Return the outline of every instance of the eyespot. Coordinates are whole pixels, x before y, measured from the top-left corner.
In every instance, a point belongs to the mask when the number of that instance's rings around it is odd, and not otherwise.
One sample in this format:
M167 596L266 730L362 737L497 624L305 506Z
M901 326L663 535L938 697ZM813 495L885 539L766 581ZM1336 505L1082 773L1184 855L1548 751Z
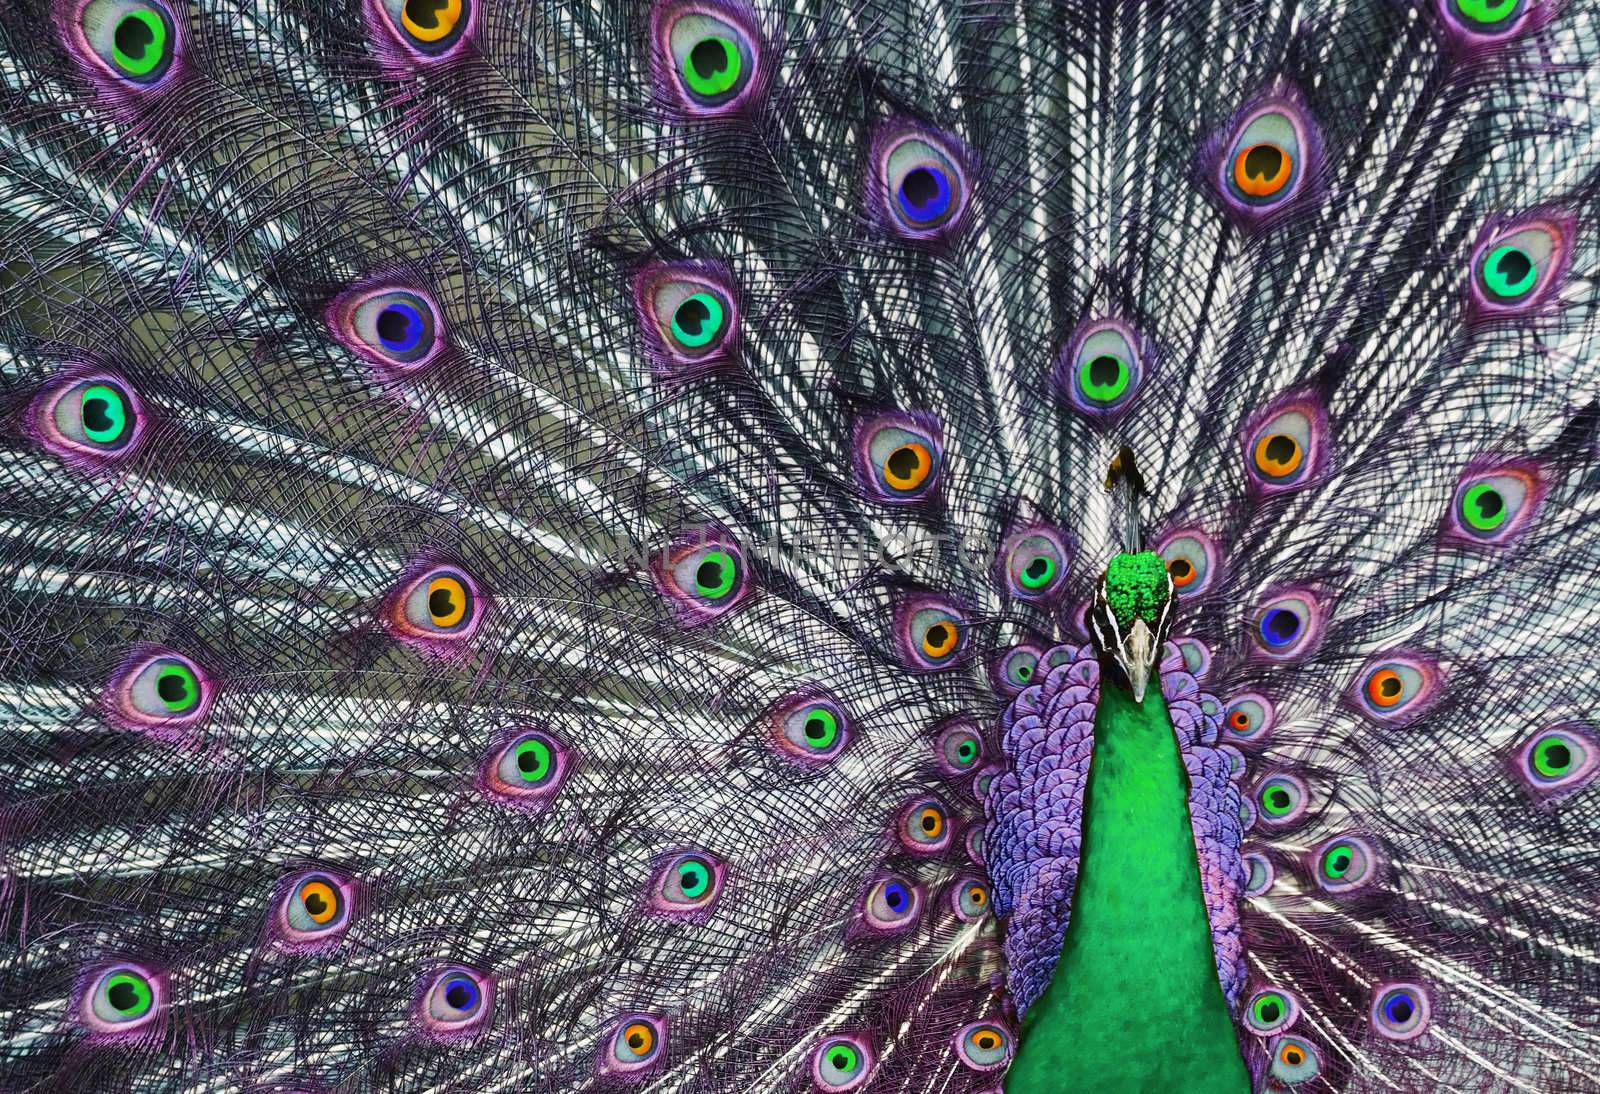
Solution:
M991 897L988 885L977 877L958 878L950 892L950 906L957 918L965 922L975 921L990 913Z
M124 84L146 89L158 84L171 70L181 42L181 30L173 12L159 0L91 0L81 6L77 29L94 65Z
M692 114L704 117L725 116L748 104L758 87L763 48L755 24L747 10L710 0L699 3L664 0L652 12L652 34L656 45L651 64L658 87L667 98Z
M1257 852L1243 854L1242 859L1247 871L1247 878L1244 895L1248 897L1258 896L1270 889L1275 880L1275 870L1268 858Z
M427 563L411 568L413 575L402 579L389 596L384 616L386 626L394 636L436 652L442 652L457 647L472 637L478 629L483 612L482 598L477 585L460 567Z
M819 1044L813 1055L812 1076L816 1087L831 1094L854 1090L863 1085L870 1078L875 1061L871 1048L863 1039L850 1035L834 1035Z
M854 461L856 477L863 490L875 500L892 504L912 504L931 495L939 481L943 452L937 420L928 415L888 413L864 421L856 427L854 441Z
M961 153L951 139L930 129L901 124L881 128L874 138L869 181L868 206L875 219L885 228L905 238L917 241L931 240L954 232L961 223L968 199L969 187Z
M666 1029L665 1020L658 1016L645 1014L628 1014L617 1021L603 1049L599 1069L603 1074L637 1077L661 1061L664 1053Z
M1568 264L1573 225L1569 216L1531 217L1486 225L1472 254L1471 304L1475 318L1511 318L1532 313L1549 299L1563 280Z
M1211 656L1209 648L1200 640L1187 636L1179 636L1171 639L1172 644L1176 647L1183 669L1198 680L1203 679L1209 671L1211 664ZM1214 707L1206 712L1214 715L1216 711Z
M92 1033L119 1037L131 1035L147 1030L167 1002L165 978L150 969L129 962L106 967L93 973L83 984L76 1012L80 1021Z
M1583 787L1593 780L1600 769L1600 746L1587 726L1574 723L1564 723L1542 729L1529 737L1518 749L1511 769L1535 797L1544 801L1556 801Z
M1320 636L1322 618L1317 601L1308 593L1285 593L1264 601L1255 614L1253 637L1258 650L1273 660L1289 660L1307 652Z
M1301 819L1309 805L1309 794L1304 782L1296 776L1285 774L1275 774L1267 777L1258 784L1254 798L1259 823L1265 828L1285 828Z
M1257 992L1251 996L1245 1007L1245 1020L1251 1031L1263 1036L1271 1036L1293 1025L1299 1015L1299 1005L1293 994L1280 988L1270 987Z
M738 545L713 528L702 528L679 537L663 555L652 559L652 573L658 591L669 600L684 625L697 625L717 619L743 601L751 590L743 555Z
M437 59L452 51L461 41L470 27L473 0L378 0L390 33L414 54L425 60Z
M1308 1081L1320 1072L1321 1061L1319 1052L1310 1042L1297 1036L1284 1034L1277 1037L1270 1043L1269 1050L1271 1056L1270 1075L1279 1081L1292 1085Z
M901 843L910 851L917 854L935 854L949 847L953 828L944 805L934 798L923 797L914 799L902 807L899 813L896 830Z
M211 708L214 687L207 675L194 661L173 652L138 655L114 674L102 705L106 714L125 728L152 731L179 731L188 729L202 720Z
M891 875L872 882L864 894L860 911L860 920L863 926L880 933L894 933L910 927L919 916L922 904L922 889L904 877Z
M1376 987L1370 1013L1371 1025L1376 1033L1391 1040L1402 1041L1414 1040L1425 1032L1430 1020L1431 1008L1428 994L1421 986L1411 983L1395 983Z
M970 724L960 722L947 727L939 736L936 749L940 769L947 775L956 776L971 772L984 760L985 752L981 737Z
M1010 535L1002 548L1000 558L1001 584L1011 595L1027 601L1040 602L1051 600L1064 591L1069 556L1064 538L1054 529L1043 526L1032 526Z
M904 664L913 670L928 671L943 668L959 660L966 646L967 626L964 616L952 602L932 597L918 597L902 603L897 609L895 629Z
M1445 527L1445 537L1456 542L1478 545L1501 545L1513 541L1531 524L1545 493L1544 483L1536 464L1524 463L1468 472L1458 481Z
M1179 597L1193 598L1206 592L1213 586L1213 575L1219 571L1219 552L1211 538L1196 529L1185 529L1168 534L1158 544L1155 550L1165 564Z
M74 463L91 466L127 458L145 431L145 417L141 402L125 382L106 373L94 373L51 384L37 395L29 414L29 432L50 452Z
M1310 862L1316 881L1323 890L1332 894L1341 894L1362 888L1376 879L1379 860L1375 848L1361 837L1347 834L1328 840L1310 854Z
M850 718L842 706L833 698L820 690L808 688L787 697L776 706L771 717L769 739L780 756L803 765L820 765L835 759L850 741Z
M539 809L549 804L564 783L569 767L569 754L553 734L543 729L523 728L510 731L487 754L480 768L478 786L487 795L506 804L526 809Z
M1320 159L1320 135L1296 92L1283 88L1258 100L1235 118L1226 137L1207 142L1208 154L1216 159L1212 177L1229 216L1244 227L1261 227L1308 192Z
M1057 360L1054 379L1055 387L1076 410L1101 419L1114 417L1129 407L1142 389L1149 352L1143 339L1129 326L1115 319L1101 319L1084 324L1077 329Z
M1454 31L1464 45L1507 38L1524 28L1529 21L1528 17L1537 5L1525 0L1437 0L1436 6L1443 19L1446 31Z
M1370 717L1380 722L1406 724L1424 712L1436 696L1440 678L1437 664L1430 659L1394 653L1381 655L1365 667L1359 675L1354 693L1357 706Z
M1013 647L1000 656L993 666L992 678L997 690L1006 695L1016 695L1035 682L1038 672L1041 652L1036 645L1022 644Z
M396 287L383 287L348 291L335 298L329 307L327 317L331 331L348 349L384 372L395 375L410 375L436 360L445 346L444 325L436 305L420 292ZM430 0L408 0L412 3L426 3Z
M453 1038L473 1036L487 1026L492 1010L494 982L485 975L463 966L449 966L424 978L421 983L415 1015L424 1032L434 1037Z
M710 263L667 263L646 268L634 281L635 311L645 335L647 355L659 376L670 379L683 379L732 362L738 341L739 309L731 278L724 267Z
M276 927L279 941L291 948L321 947L334 944L342 937L350 922L352 897L350 883L330 873L318 871L295 875L280 885L276 899Z
M720 896L726 869L718 859L705 852L692 852L677 855L667 860L657 872L649 902L651 911L662 916L700 921L709 916Z
M1265 738L1275 724L1275 711L1272 703L1265 696L1255 693L1246 693L1236 697L1226 706L1222 720L1224 729L1231 739L1241 742L1256 742Z
M1008 1027L997 1021L981 1021L964 1026L957 1034L954 1045L959 1059L967 1067L980 1072L994 1071L1004 1067L1009 1061L1012 1050L1012 1037Z
M1252 485L1261 492L1272 493L1299 488L1314 480L1326 465L1326 417L1320 406L1304 399L1274 405L1255 417L1245 433L1245 465Z

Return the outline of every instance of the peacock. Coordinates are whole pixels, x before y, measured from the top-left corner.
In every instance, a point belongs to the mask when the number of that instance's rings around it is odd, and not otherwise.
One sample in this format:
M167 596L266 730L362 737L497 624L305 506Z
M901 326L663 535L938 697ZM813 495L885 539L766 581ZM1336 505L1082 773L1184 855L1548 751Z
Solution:
M1600 678L1592 665L1600 612L1600 9L1562 0L2 0L0 48L0 1084L7 1091L1186 1092L1600 1092Z

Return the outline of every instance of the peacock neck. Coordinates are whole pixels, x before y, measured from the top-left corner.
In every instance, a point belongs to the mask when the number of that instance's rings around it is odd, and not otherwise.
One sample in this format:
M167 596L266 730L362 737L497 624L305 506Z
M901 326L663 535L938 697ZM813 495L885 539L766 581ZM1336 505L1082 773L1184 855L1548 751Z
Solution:
M1187 1094L1244 1094L1251 1089L1219 981L1188 807L1188 778L1161 689L1153 685L1141 705L1108 681L1101 687L1083 821L1079 874L1061 958L1049 987L1028 1011L1005 1088L1012 1094L1089 1090L1106 1092L1183 1091Z

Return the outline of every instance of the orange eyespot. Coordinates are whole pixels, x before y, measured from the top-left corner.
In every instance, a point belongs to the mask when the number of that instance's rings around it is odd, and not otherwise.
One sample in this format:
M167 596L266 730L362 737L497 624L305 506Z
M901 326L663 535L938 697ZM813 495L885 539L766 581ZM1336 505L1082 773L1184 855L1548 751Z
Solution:
M445 628L454 626L462 621L468 609L469 595L462 582L452 576L440 576L429 582L427 605L430 619L435 626Z
M916 821L919 831L928 838L936 838L943 834L945 823L945 819L942 813L937 808L929 807L920 811Z
M957 646L959 639L959 631L953 622L939 622L928 628L923 638L922 645L924 653L933 658L948 656Z
M1297 1046L1292 1044L1286 1044L1280 1051L1279 1058L1286 1066L1297 1067L1303 1063L1305 1058L1304 1052Z
M1299 469L1304 459L1304 451L1298 440L1285 433L1264 434L1257 442L1254 451L1254 460L1257 467L1263 474L1273 478L1284 478Z
M1247 731L1250 727L1250 718L1244 711L1235 709L1229 716L1229 724L1232 729L1238 732L1242 732Z
M330 885L320 880L310 880L300 887L298 898L311 920L318 924L326 924L335 918L338 913L338 896Z
M463 0L409 0L405 0L401 15L401 21L405 31L421 43L432 43L444 39L454 31L463 14Z
M627 1026L623 1032L623 1039L632 1052L640 1056L648 1055L653 1049L655 1044L655 1032L650 1025L640 1022L636 1022Z
M968 891L968 897L971 902L976 905L982 905L986 903L987 899L987 892L980 886L971 886Z
M975 1036L974 1041L975 1045L980 1049L986 1051L996 1049L1000 1044L1000 1040L998 1036L992 1032L986 1030L980 1032Z
M1241 150L1235 158L1233 168L1234 183L1242 193L1255 197L1269 197L1281 191L1289 182L1293 167L1292 157L1286 150L1273 143L1259 143Z
M1367 693L1370 700L1376 705L1382 707L1391 707L1399 702L1404 691L1404 683L1399 673L1392 669L1383 669L1372 674L1367 681Z
M894 490L907 491L917 489L928 479L934 465L929 449L923 444L911 442L894 449L885 461L882 471L885 480Z
M1182 588L1192 584L1199 574L1193 564L1187 559L1179 557L1172 560L1168 563L1167 568L1175 586Z

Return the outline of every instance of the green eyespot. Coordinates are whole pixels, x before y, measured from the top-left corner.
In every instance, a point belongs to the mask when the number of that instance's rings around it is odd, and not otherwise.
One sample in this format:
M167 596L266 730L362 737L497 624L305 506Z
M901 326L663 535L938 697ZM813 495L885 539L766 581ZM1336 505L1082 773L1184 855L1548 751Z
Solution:
M1515 14L1523 0L1455 0L1455 8L1465 21L1482 25L1493 25L1503 22Z
M1510 511L1501 493L1489 482L1473 485L1462 495L1461 510L1462 519L1472 528L1482 531L1491 531L1500 527L1509 517Z
M553 754L548 744L537 738L528 738L517 745L515 749L515 762L518 773L523 781L533 783L540 782L548 776L553 762Z
M109 386L97 384L84 389L80 397L80 408L84 433L87 438L99 444L113 444L121 438L128 428L128 407L122 395Z
M1510 245L1502 245L1491 250L1483 263L1482 276L1484 285L1492 295L1502 300L1513 300L1524 295L1534 287L1538 279L1538 269L1533 257L1520 248Z
M677 867L678 888L685 897L696 899L705 894L711 883L711 873L707 866L700 861L691 859L680 863Z
M1355 856L1353 850L1346 845L1340 844L1332 848L1325 853L1322 860L1322 869L1325 876L1334 879L1344 878L1349 872L1354 864Z
M1539 741L1532 752L1532 761L1535 769L1542 777L1557 778L1567 773L1574 767L1575 761L1572 748L1568 742L1559 736L1550 736Z
M720 600L732 591L737 579L737 566L731 555L725 551L713 550L707 552L701 559L695 571L695 590L698 595L708 600Z
M737 44L729 38L721 35L710 35L699 40L682 60L682 75L688 87L695 95L708 99L724 95L740 82L743 66Z
M719 338L726 320L726 313L722 302L713 294L704 291L694 293L686 298L673 309L670 321L671 336L685 349L696 350L710 345Z
M1024 588L1031 590L1037 590L1047 587L1053 580L1058 570L1055 560L1047 555L1040 554L1027 561L1022 568L1019 579Z
M838 720L832 712L818 705L807 713L803 727L805 737L812 746L819 749L828 749L837 738L839 729Z
M187 666L177 663L170 663L161 668L156 678L155 687L157 695L168 711L178 715L193 710L200 701L200 687L197 677Z
M1106 404L1114 402L1125 392L1131 383L1132 373L1127 361L1115 354L1103 353L1082 361L1079 371L1079 383L1084 396L1092 402Z
M105 983L105 999L120 1016L130 1019L139 1017L149 1012L153 1004L153 992L148 982L144 977L128 972L113 974Z

